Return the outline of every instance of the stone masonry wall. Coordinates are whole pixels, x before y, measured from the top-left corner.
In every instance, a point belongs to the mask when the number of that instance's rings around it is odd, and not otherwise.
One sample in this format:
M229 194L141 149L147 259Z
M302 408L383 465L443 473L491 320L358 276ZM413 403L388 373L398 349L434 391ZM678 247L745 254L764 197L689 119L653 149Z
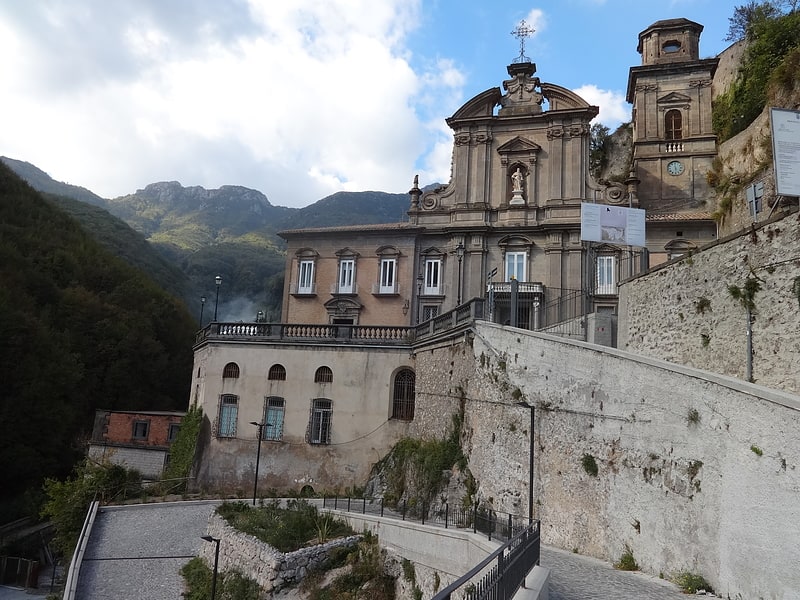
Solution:
M299 583L307 575L308 571L320 566L327 560L331 551L336 548L354 546L362 536L349 536L288 553L283 553L252 536L236 530L214 511L209 519L207 534L220 540L219 572L238 571L255 580L264 592L271 593L289 585ZM210 566L214 565L215 543L206 543L201 548L200 557Z
M448 389L441 367L453 360L453 375L470 373L463 395L465 409L464 444L481 500L492 504L497 510L527 514L531 411L522 402L535 406L534 447L534 512L542 521L542 542L614 562L630 547L643 572L669 577L683 570L703 575L724 598L783 598L800 588L800 547L795 543L800 536L800 398L730 378L590 344L479 322L473 338L460 343L462 348L440 347L418 357L418 380L427 380L429 367L440 374L438 388Z
M752 324L753 364L753 380L763 385L796 393L800 392L800 300L800 222L796 213L759 225L753 230L724 240L694 255L666 265L640 277L621 284L619 291L619 348L641 354L744 379L746 375L746 311L740 302L730 295L729 286L742 287L748 277L756 277L762 289L754 296L755 310Z

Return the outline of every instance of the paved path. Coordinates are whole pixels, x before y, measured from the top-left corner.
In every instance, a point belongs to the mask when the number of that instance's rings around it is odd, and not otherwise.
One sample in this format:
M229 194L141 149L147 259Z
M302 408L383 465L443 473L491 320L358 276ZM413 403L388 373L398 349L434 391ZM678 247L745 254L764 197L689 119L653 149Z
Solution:
M638 572L629 572L617 570L611 565L603 561L542 545L540 565L551 570L549 589L549 600L619 600L628 599L657 600L686 600L687 596L680 591L678 587L667 581Z

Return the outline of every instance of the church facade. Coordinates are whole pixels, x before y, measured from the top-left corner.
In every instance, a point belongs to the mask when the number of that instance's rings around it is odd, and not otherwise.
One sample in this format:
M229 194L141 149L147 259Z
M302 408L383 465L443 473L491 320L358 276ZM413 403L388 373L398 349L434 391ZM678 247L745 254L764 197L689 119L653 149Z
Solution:
M710 128L710 79L714 75L715 59L699 60L700 25L684 19L655 22L638 36L643 65L631 68L627 98L633 105L633 150L628 171L616 181L595 181L589 173L590 126L600 110L566 88L538 79L536 65L523 54L507 67L508 78L471 99L446 120L454 135L450 182L435 189L425 189L415 177L409 193L408 221L402 223L282 231L288 247L281 324L211 324L199 334L196 346L192 402L202 406L209 422L203 435L200 485L236 485L255 478L255 434L270 445L264 449L273 488L287 489L305 485L328 490L346 478L362 484L370 468L399 438L413 433L416 400L414 334L418 326L478 301L484 306L483 317L502 324L560 334L613 346L618 281L714 239L717 233L704 174L715 154L716 140ZM581 240L581 204L597 204L609 208L637 208L646 210L646 246L633 248L611 240L600 243Z

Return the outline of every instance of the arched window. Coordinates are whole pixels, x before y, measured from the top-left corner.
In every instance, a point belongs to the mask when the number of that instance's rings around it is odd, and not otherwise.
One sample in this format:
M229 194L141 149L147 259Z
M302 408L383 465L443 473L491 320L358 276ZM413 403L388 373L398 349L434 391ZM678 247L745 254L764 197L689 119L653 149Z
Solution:
M682 139L682 115L680 111L676 109L672 109L667 111L665 115L665 140L677 140Z
M315 375L314 379L315 383L333 383L333 377L332 370L326 366L322 366L317 369Z
M286 371L283 365L279 364L274 364L270 369L268 373L268 380L285 381L286 379Z
M240 370L237 364L232 362L225 365L223 372L223 379L232 378L239 378Z
M413 371L409 369L403 369L396 374L394 381L392 400L392 414L390 418L404 420L413 420L414 416L415 402L415 375Z

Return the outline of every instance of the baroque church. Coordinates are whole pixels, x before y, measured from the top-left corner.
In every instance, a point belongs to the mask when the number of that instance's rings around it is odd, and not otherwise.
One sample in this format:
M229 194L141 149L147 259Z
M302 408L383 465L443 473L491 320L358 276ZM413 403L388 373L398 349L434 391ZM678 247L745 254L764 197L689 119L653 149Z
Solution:
M627 173L613 180L594 181L589 171L590 125L600 110L566 88L539 79L536 66L523 52L507 68L508 78L470 99L446 121L454 133L450 183L430 190L413 178L406 223L293 230L280 233L288 244L281 324L213 322L197 334L191 403L201 407L208 421L200 439L199 486L266 490L330 489L363 485L371 467L400 439L416 433L415 342L423 334L465 316L615 346L617 282L716 239L712 194L705 175L717 153L711 121L711 90L718 59L698 56L702 25L683 18L657 21L639 34L641 65L630 68L626 100L632 104L632 150ZM623 208L645 211L645 246L630 246L612 236L599 242L582 239L582 205L608 210ZM259 478L255 440L265 441Z

